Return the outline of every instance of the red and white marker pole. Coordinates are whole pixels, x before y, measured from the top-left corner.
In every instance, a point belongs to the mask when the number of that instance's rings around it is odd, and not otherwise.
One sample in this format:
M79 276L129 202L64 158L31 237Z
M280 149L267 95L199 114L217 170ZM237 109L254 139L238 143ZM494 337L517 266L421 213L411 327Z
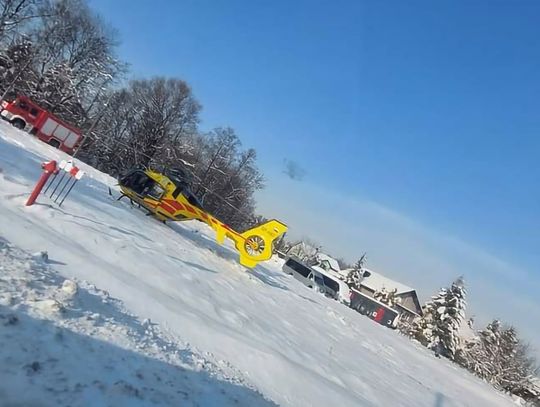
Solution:
M71 177L74 179L72 183L64 196L59 203L60 207L64 201L71 191L75 185L82 177L84 173L76 167L74 167L74 168L70 173Z
M43 193L44 195L51 188L53 189L50 195L50 199L54 197L54 203L59 202L60 207L70 193L77 182L83 177L84 173L71 161L66 161L62 160L58 166L55 160L41 164L44 171L37 183L28 200L25 206L30 206L34 204L37 198L48 181L51 175L55 174L48 184ZM59 172L62 172L62 176L58 177ZM59 178L57 182L55 182L57 177ZM53 184L57 184L53 188ZM68 178L63 182L66 177Z
M57 165L56 161L52 160L53 161L46 162L42 164L42 168L44 171L38 181L26 203L26 206L30 206L34 204L41 191L51 175L58 172Z

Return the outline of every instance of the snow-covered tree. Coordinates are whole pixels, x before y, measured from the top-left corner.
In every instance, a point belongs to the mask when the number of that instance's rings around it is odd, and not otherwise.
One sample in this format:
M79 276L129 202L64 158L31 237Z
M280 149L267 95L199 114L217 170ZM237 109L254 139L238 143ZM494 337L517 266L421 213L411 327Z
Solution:
M10 34L19 32L26 24L40 15L39 8L46 2L43 0L0 0L0 43L5 41Z
M367 255L368 254L364 253L362 255L356 263L355 262L354 269L357 270L362 270L367 260Z
M293 256L303 262L307 264L313 265L317 264L317 258L319 253L322 248L319 244L306 237L305 237L300 240L290 244L285 252L289 256Z
M367 258L365 252L360 258L348 272L345 278L345 282L351 287L359 288L364 277L364 266ZM343 270L346 271L348 270Z
M409 334L429 348L434 350L438 354L453 359L460 342L458 332L461 323L464 318L464 313L466 306L465 297L466 293L463 278L459 277L449 288L442 288L438 294L432 297L430 301L425 304L424 309L424 316L413 321Z
M498 388L528 399L534 399L534 386L531 385L537 371L537 367L529 349L519 338L516 329L512 327L505 327L497 319L487 325L485 329L479 332L478 336L466 342L464 346L457 352L455 360L461 365Z
M354 267L350 269L349 269L346 276L344 281L351 287L358 288L359 288L361 281L362 281L361 270L358 269Z
M85 0L62 0L52 1L32 0L0 1L0 37L6 8L9 14L16 11L23 20L33 19L29 26L17 25L20 30L13 33L9 42L0 41L0 65L8 69L0 74L2 92L9 91L11 100L16 94L25 94L44 107L71 123L83 128L92 120L97 101L104 95L103 90L123 74L126 65L115 56L116 34L96 13L92 11Z
M118 44L116 32L91 9L85 0L59 0L52 2L45 2L40 9L42 16L39 23L31 32L36 50L34 69L38 77L36 90L39 94L40 85L51 69L56 70L60 73L67 73L72 82L71 87L80 100L86 114L91 117L91 112L96 96L102 95L102 87L107 84L111 84L114 78L119 77L125 70L125 65L115 56L115 50Z
M393 307L401 303L401 299L397 296L397 289L395 288L391 290L387 290L384 286L382 289L377 291L373 294L373 298L391 307Z
M0 50L0 86L2 97L12 100L19 92L28 93L28 90L33 88L35 81L35 76L29 68L33 61L33 42L27 37L21 36L13 41L5 48Z

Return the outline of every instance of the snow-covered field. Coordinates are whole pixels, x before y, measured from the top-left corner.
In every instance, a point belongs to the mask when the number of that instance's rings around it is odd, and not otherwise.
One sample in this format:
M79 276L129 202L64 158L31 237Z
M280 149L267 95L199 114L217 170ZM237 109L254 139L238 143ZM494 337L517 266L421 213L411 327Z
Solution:
M138 321L136 317L125 310L121 302L110 297L108 293L84 281L78 284L62 277L52 269L47 259L40 256L30 256L19 249L0 239L0 370L0 406L41 406L45 405L66 406L71 405L144 406L150 404L194 406L201 405L233 405L239 401L245 405L274 405L240 381L224 367L209 363L203 354L193 352L188 345L166 337L151 320Z
M211 230L199 222L162 225L127 203L115 201L107 192L109 186L116 190L114 179L82 164L88 176L81 181L61 209L42 196L32 208L23 205L40 172L40 162L64 157L62 153L0 122L0 296L0 406L5 399L19 405L75 405L204 405L377 406L511 406L511 400L457 367L357 313L306 288L280 271L280 261L275 259L249 271L239 265L233 248L215 244ZM29 258L27 253L47 250L48 262ZM73 284L62 282L67 278L79 285L75 294Z

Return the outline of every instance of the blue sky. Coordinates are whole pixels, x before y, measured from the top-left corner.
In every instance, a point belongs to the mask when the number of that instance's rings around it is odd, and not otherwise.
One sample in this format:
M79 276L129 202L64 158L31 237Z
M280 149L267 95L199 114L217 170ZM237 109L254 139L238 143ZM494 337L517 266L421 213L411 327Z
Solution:
M291 236L310 235L333 253L353 260L367 250L368 265L419 289L423 299L462 273L469 282L472 311L482 320L494 315L516 324L540 349L540 301L537 294L540 289L540 135L540 2L536 1L273 1L194 0L186 1L91 0L91 5L118 30L122 40L119 55L130 62L133 77L161 75L180 77L188 82L203 106L201 127L231 126L236 129L246 147L257 148L260 165L267 177L267 189L258 195L261 212L282 218L291 226ZM283 172L284 159L293 160L307 172L302 181L289 180Z

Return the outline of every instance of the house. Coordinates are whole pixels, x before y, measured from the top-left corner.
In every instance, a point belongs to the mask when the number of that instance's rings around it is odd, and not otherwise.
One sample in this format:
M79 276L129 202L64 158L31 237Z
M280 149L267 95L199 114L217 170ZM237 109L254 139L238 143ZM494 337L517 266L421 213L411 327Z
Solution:
M384 289L387 293L396 289L395 298L399 298L400 303L395 305L396 310L400 312L401 318L404 320L410 321L417 317L423 315L421 306L417 294L415 290L401 283L397 282L371 270L364 268L365 275L360 284L359 291L364 294L373 297L375 293Z
M303 241L298 242L293 244L285 251L287 257L294 257L302 261L306 261L313 258L318 255L320 249L319 247L315 247Z
M328 271L332 271L338 274L340 274L341 270L339 264L337 260L323 253L319 252L317 255L318 266Z

